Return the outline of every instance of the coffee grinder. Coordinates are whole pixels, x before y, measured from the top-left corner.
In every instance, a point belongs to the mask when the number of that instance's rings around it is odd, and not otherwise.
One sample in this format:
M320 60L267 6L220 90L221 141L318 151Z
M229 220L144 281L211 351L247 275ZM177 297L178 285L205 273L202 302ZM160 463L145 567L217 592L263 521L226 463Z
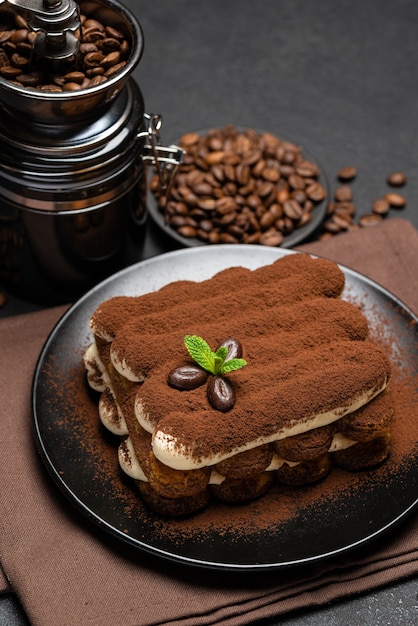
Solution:
M131 75L143 52L143 35L141 27L130 11L116 0L5 0L0 0L0 43L9 37L10 53L16 50L15 64L0 54L0 284L22 298L49 305L72 301L111 273L140 259L146 218L146 165L152 165L158 173L161 187L167 188L182 160L183 151L176 146L162 147L160 139L161 115L145 113L142 93ZM123 40L125 58L114 67L101 66L94 77L70 86L61 84L64 76L73 73L80 82L80 70L77 64L83 39L94 42L94 37ZM24 33L12 34L26 29L30 31L31 50L29 54L18 44ZM33 85L40 78L38 68L55 78L51 84ZM95 24L97 31L106 26L104 34L93 33ZM19 60L25 67L19 74Z

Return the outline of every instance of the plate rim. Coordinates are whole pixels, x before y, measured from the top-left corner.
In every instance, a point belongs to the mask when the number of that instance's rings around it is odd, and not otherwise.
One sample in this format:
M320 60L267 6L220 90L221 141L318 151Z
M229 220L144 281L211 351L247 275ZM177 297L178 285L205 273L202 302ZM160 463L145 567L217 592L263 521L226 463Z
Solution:
M317 563L349 553L359 547L371 543L397 526L412 514L418 506L418 498L389 522L372 533L349 544L322 554L296 560L267 563L255 563L249 564L212 562L172 553L140 541L124 533L99 515L78 496L64 480L50 458L41 431L36 406L36 394L43 361L60 330L72 316L76 314L85 302L102 292L108 285L129 274L135 274L150 264L174 257L208 253L212 254L218 249L248 254L249 250L253 251L257 257L262 251L271 254L272 260L288 254L306 254L320 259L325 257L308 252L278 248L265 249L257 245L239 244L216 244L212 246L189 247L166 252L160 255L142 260L109 276L87 292L69 307L57 321L49 333L38 356L32 380L31 391L32 425L35 437L35 445L46 469L58 489L83 517L96 527L105 531L106 537L114 538L125 545L163 560L207 570L251 572L274 571ZM390 299L402 312L418 323L418 316L401 300L391 292L367 276L342 264L337 263L344 273L358 279Z

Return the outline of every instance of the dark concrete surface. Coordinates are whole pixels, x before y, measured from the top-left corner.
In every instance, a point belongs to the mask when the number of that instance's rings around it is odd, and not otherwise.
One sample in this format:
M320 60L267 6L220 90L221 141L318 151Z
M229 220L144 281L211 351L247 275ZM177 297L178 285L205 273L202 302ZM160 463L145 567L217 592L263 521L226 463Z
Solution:
M162 137L165 144L186 131L233 124L265 129L301 145L316 155L332 186L337 186L336 173L341 166L356 165L359 174L352 185L359 215L370 213L373 200L387 192L386 175L393 171L403 171L408 177L407 186L402 190L408 201L406 208L389 214L408 218L418 229L418 50L417 39L418 5L414 0L279 0L211 0L156 0L149 2L126 1L141 23L145 38L145 50L134 76L144 96L146 111L162 113L164 120ZM417 579L408 579L358 596L263 623L291 626L364 626L411 626L418 623ZM28 623L13 595L0 596L0 626L20 626ZM8 302L0 311L0 318L41 308L8 294ZM152 256L167 250L167 243L150 227L142 257Z

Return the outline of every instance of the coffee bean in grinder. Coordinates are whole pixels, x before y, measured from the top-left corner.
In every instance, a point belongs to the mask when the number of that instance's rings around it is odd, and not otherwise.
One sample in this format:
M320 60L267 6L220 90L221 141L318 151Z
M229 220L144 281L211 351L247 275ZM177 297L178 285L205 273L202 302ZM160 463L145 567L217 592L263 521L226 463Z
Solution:
M145 114L142 93L131 75L140 60L143 49L143 35L140 25L130 11L116 0L91 0L77 3L72 0L0 0L0 284L22 298L45 304L69 303L111 273L140 259L146 216L146 169L150 163L157 170L162 187L169 185L184 154L177 146L162 147L160 140L161 115Z

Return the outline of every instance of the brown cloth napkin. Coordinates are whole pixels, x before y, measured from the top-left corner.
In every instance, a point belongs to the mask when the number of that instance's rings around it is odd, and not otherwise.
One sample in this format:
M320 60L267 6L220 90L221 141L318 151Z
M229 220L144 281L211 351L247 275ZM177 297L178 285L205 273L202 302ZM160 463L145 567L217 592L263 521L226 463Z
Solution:
M418 519L416 513L379 542L336 562L297 573L277 573L239 576L184 569L173 564L157 562L147 555L131 558L117 547L112 547L78 516L52 485L37 455L32 437L30 399L32 377L37 357L49 331L65 309L61 307L0 321L1 468L0 519L1 565L5 574L0 576L0 590L8 585L17 593L33 626L96 626L170 624L197 625L204 624L244 625L252 620L280 615L293 609L317 605L418 573ZM409 222L393 219L379 226L304 246L304 250L331 258L366 274L392 291L414 311L418 313L418 233Z

